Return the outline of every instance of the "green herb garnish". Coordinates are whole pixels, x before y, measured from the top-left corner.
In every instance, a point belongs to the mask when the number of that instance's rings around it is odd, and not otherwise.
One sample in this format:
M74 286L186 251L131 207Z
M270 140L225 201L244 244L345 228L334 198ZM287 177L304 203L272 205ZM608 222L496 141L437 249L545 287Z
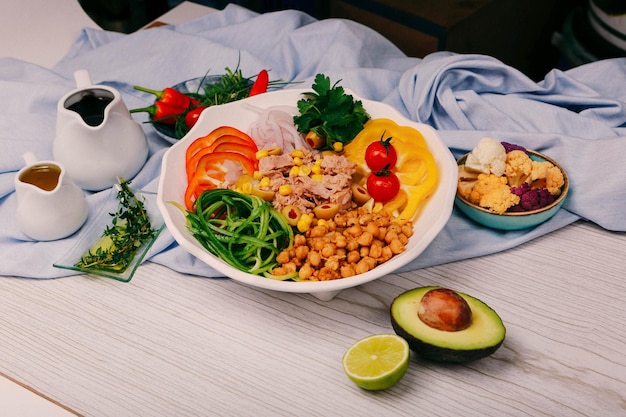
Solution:
M312 131L327 142L319 149L335 149L333 143L338 142L344 145L350 142L363 128L364 123L368 121L370 117L364 108L360 100L354 100L353 96L345 93L344 88L338 85L339 81L331 86L330 78L322 74L317 74L312 89L315 91L305 93L303 98L296 103L300 114L293 117L298 132L306 134Z
M139 248L147 241L154 237L157 231L151 227L150 219L145 209L143 200L139 199L129 187L130 182L120 179L117 196L118 202L117 212L108 214L112 217L111 225L107 226L99 240L82 256L75 266L85 269L93 269L120 272L125 271L132 262Z
M256 196L242 194L229 189L213 189L204 192L196 199L195 212L187 211L187 229L209 252L241 271L258 275L267 273L278 265L275 259L280 251L290 246L293 239L293 230L284 217L267 202Z

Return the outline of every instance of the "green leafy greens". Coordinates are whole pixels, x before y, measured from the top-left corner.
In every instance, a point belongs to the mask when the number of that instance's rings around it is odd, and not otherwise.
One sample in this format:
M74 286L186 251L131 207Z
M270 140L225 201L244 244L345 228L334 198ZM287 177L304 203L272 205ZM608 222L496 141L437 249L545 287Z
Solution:
M80 259L75 266L86 269L95 269L116 272L124 272L132 262L136 253L143 244L154 237L157 231L151 227L150 219L145 209L144 204L133 192L129 186L130 182L120 179L119 190L117 194L118 204L116 213L109 213L112 217L111 225L106 227L101 237Z
M229 189L211 189L203 192L196 201L195 212L189 210L186 217L188 230L208 251L239 270L256 275L267 274L278 265L275 259L280 251L290 246L293 239L293 231L284 217L267 202L256 196L242 194Z
M305 134L313 132L326 141L325 145L320 149L334 149L333 144L339 142L344 145L348 143L363 129L363 125L370 119L360 100L356 100L344 91L343 87L338 85L339 81L332 86L329 77L322 74L317 74L312 86L313 92L305 93L303 98L296 103L300 114L296 115L293 119L298 131Z

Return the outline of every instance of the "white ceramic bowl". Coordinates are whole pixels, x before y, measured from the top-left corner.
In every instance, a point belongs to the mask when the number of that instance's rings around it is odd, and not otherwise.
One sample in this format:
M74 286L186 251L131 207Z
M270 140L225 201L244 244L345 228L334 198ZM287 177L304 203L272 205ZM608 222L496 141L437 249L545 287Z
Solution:
M414 234L410 239L405 251L368 272L351 277L329 281L309 282L278 281L243 272L227 264L207 251L188 231L185 224L185 217L181 210L169 202L176 202L184 206L184 194L187 182L185 167L185 153L188 146L197 138L205 135L219 126L230 125L248 133L248 127L257 119L258 114L251 106L264 109L273 106L296 106L297 101L302 97L302 93L310 91L301 89L288 89L263 94L239 101L207 108L201 115L198 121L188 134L170 148L164 155L158 190L157 203L167 227L177 242L189 252L225 276L255 287L285 292L310 293L324 301L332 299L341 290L366 283L393 272L418 257L442 229L450 217L454 203L458 173L455 159L432 127L408 120L387 104L362 99L348 91L354 98L362 101L365 108L372 118L389 118L401 125L413 127L422 133L437 163L440 177L437 189L427 202L414 222Z

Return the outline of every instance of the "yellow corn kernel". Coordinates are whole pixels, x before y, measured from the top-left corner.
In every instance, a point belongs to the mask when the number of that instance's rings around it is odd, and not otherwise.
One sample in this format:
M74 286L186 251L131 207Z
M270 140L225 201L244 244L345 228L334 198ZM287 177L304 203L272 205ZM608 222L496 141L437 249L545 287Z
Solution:
M316 162L311 168L311 173L314 174L321 174L322 171L321 166L321 165Z
M323 175L321 174L315 174L310 177L313 179L313 180L318 182L322 182Z
M300 166L304 163L303 162L302 158L298 157L294 157L293 159L294 165L299 166Z
M333 150L336 152L342 152L344 148L343 143L341 142L334 142L333 145Z
M270 178L266 177L262 177L260 180L259 186L262 188L265 188L270 186L271 182Z
M286 196L292 193L292 187L288 184L284 184L280 186L278 191L280 195Z
M372 213L378 213L382 210L384 206L383 203L379 202L375 202L372 209Z
M303 165L299 167L299 175L302 176L308 176L311 172L311 167L310 167L307 165Z
M318 219L317 224L319 226L327 226L328 224L328 222L324 219Z
M256 155L255 153L256 159L261 159L268 156L269 154L268 150L267 149L263 149L258 151L257 151Z
M241 192L244 194L250 194L252 191L252 184L249 182L247 182L243 184L242 183Z
M311 223L312 225L313 216L309 213L304 213L306 214L302 214L296 225L297 229L302 233L303 233L310 229Z
M298 149L294 149L291 153L291 156L294 158L302 158L304 157L304 153L302 150Z
M253 174L253 178L257 180L261 180L261 179L263 176L261 172L259 171L255 171Z
M299 174L299 167L297 166L293 166L290 170L289 175L292 176L298 176Z

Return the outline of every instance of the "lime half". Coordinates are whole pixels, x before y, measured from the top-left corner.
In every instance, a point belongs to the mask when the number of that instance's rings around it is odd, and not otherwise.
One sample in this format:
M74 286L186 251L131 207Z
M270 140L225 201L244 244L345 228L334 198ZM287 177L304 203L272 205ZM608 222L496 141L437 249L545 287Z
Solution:
M382 390L392 387L404 376L408 368L410 356L409 346L406 340L396 334L379 334L369 336L358 341L346 351L342 359L343 368L348 377L358 386L367 390Z

